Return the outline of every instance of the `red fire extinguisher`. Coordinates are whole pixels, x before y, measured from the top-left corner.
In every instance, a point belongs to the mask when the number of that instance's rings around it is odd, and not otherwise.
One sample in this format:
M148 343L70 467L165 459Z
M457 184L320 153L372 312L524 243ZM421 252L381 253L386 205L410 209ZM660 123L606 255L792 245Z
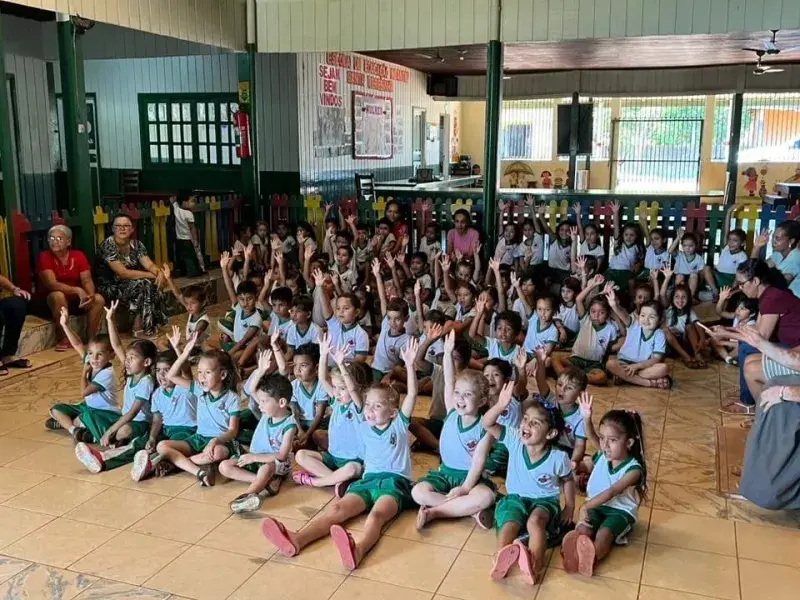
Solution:
M241 111L234 113L233 118L235 127L236 143L236 150L238 158L249 158L251 155L250 136L249 115Z

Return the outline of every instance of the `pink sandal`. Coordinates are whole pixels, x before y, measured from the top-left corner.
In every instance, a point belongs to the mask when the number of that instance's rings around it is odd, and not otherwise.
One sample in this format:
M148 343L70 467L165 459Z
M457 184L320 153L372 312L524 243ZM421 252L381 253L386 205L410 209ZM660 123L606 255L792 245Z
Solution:
M298 549L289 537L284 526L280 522L270 516L264 518L261 527L262 533L281 553L284 557L293 557L298 553Z
M313 475L306 471L297 471L292 474L292 478L293 482L297 485L302 486L312 487L314 478Z
M578 537L576 545L576 551L578 559L578 572L582 575L588 577L592 577L596 559L596 551L593 541L586 535Z
M538 570L536 563L529 550L518 538L513 543L519 547L519 552L518 565L524 580L528 584L532 586L536 585L536 574Z
M495 557L492 570L490 574L491 578L497 580L505 578L508 572L513 565L519 561L520 551L518 544L512 543L500 549Z
M339 554L341 562L344 568L352 571L357 567L355 543L351 535L340 525L333 525L330 530L330 536Z
M580 535L574 530L567 533L562 540L561 549L561 553L563 560L564 570L568 573L578 573L579 564L577 552L577 542Z

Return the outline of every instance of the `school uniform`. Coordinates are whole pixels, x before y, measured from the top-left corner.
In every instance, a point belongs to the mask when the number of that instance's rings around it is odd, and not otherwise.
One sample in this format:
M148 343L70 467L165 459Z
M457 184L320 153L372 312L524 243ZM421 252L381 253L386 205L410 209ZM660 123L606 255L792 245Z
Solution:
M636 263L640 260L641 252L641 248L636 244L629 246L624 243L612 245L611 255L609 259L609 267L605 274L606 279L614 282L617 288L621 291L627 292L630 279L634 274L633 270Z
M519 244L515 243L509 243L502 237L495 248L494 259L499 261L501 265L505 265L509 266L513 265L514 259L516 255L516 250Z
M435 255L439 252L441 252L441 242L437 240L430 242L428 241L427 237L423 237L419 244L419 252L425 253L428 259L428 262L432 261Z
M84 397L83 402L74 404L60 403L53 406L51 410L55 410L67 416L72 420L79 418L83 426L92 436L95 442L99 442L106 430L118 420L121 414L120 409L116 401L116 392L117 384L114 378L113 367L109 365L93 374L90 383L99 389ZM88 360L88 354L84 360Z
M202 453L205 448L210 441L228 431L231 417L239 417L241 413L239 396L234 390L224 390L215 398L211 392L205 392L197 381L193 381L189 390L197 399L197 432L185 441L196 454ZM225 444L231 456L234 452L234 444L230 441Z
M320 334L320 330L314 322L307 322L305 331L302 331L299 324L292 322L286 329L286 343L288 348L295 350L299 347L306 344L311 343L319 344Z
M644 280L648 280L651 272L654 271L658 271L665 267L669 267L672 259L672 254L665 248L658 252L651 246L648 246L645 251L644 264L643 270L637 275L637 279Z
M524 304L520 298L516 298L512 305L512 310L516 312L520 315L522 323L522 327L523 331L527 331L529 314L528 314Z
M330 340L331 348L345 347L345 361L352 361L357 355L366 356L369 352L369 337L362 327L357 323L347 326L343 325L336 317L332 317L326 321ZM328 361L329 366L335 366L335 362L331 356Z
M402 350L407 345L410 338L409 334L405 330L396 335L391 333L388 317L384 317L382 321L381 330L375 346L374 356L371 365L374 380L379 381L400 363Z
M356 269L350 265L343 270L339 263L336 262L330 265L330 270L337 273L339 277L343 293L350 293L357 282L358 275Z
M541 234L535 233L532 238L528 238L516 247L514 258L522 259L523 266L535 266L543 263L544 249L544 239Z
M485 337L485 348L488 354L488 358L491 359L497 358L507 362L513 366L515 359L520 348L520 346L516 344L512 344L511 348L507 351L503 350L500 342L496 338Z
M660 329L655 330L647 337L638 322L630 325L627 330L627 335L624 343L618 354L618 359L625 364L630 364L644 362L648 360L655 355L665 356L666 350L666 338Z
M590 248L587 241L585 241L580 244L578 256L580 257L589 256L593 256L597 258L599 264L605 259L605 251L602 245L598 243L594 248Z
M298 426L293 415L291 414L275 421L270 417L262 416L254 432L248 453L255 454L278 454L286 434L296 435ZM284 460L274 460L275 470L275 476L283 477L291 473L293 461L293 452ZM253 462L242 468L256 474L264 462Z
M282 318L273 312L271 317L269 320L269 327L267 333L270 337L277 332L285 341L289 329L293 324L293 323L290 317Z
M627 544L626 535L631 531L637 520L638 504L635 488L631 486L602 505L594 509L589 510L589 524L595 532L602 528L610 529L614 535L616 544ZM635 458L630 457L614 468L602 452L597 451L593 456L594 467L587 483L587 496L589 500L605 492L621 480L624 476L633 471L642 471L642 466Z
M409 436L409 419L400 411L384 430L371 425L365 421L360 424L360 435L364 450L364 474L362 478L348 487L347 493L359 496L364 502L368 511L381 497L388 496L394 499L400 509L414 505L411 495L411 466Z
M324 386L316 379L310 391L305 387L299 379L295 379L291 381L292 389L292 395L291 402L297 407L299 419L305 429L309 428L314 420L316 412L316 408L318 404L328 404L329 397Z
M225 329L222 321L219 322L220 330L230 336L233 342L223 344L223 349L228 351L237 343L243 339L250 328L255 328L260 332L263 325L263 319L258 309L254 310L251 314L246 315L243 308L238 303L233 306L234 317L233 315L233 326L229 331Z
M206 313L203 313L196 317L189 316L186 323L185 330L185 335L187 340L191 338L198 329L198 328L201 323L205 323L206 325L201 335L199 336L195 347L197 348L210 336L211 324L210 319Z
M505 471L508 464L508 448L497 440L491 448L484 467L484 471L489 474L496 474ZM507 408L500 414L497 420L498 424L504 427L515 430L518 428L522 420L522 400L514 396Z
M789 285L789 289L796 297L800 297L800 249L797 248L793 249L784 258L779 252L773 252L770 258L780 272L785 275L792 275L793 278Z
M746 252L742 250L736 253L732 253L726 245L721 252L714 270L714 275L717 286L721 287L725 286L732 287L735 283L735 274L739 266L749 258Z
M705 265L703 258L699 253L694 255L693 257L689 257L682 251L677 253L675 264L675 274L679 275L688 276L702 272Z
M687 326L699 320L694 310L690 310L687 314L676 315L675 308L671 306L666 310L665 321L671 332L675 334L678 338L682 338L685 335Z
M499 531L505 524L511 522L518 523L523 529L532 512L537 508L546 511L552 519L557 518L561 511L559 497L562 481L572 476L568 454L554 447L549 448L541 458L534 462L529 458L526 447L522 441L518 429L502 427L499 441L508 449L509 459L506 480L506 487L508 494L497 502L495 514L496 527Z
M587 439L583 417L577 404L569 411L562 411L565 422L565 428L559 439L559 445L566 451L568 450L570 457L578 441Z
M363 465L364 450L359 428L364 421L363 412L352 401L345 405L341 403L335 398L331 398L329 402L330 412L330 418L328 426L328 450L321 453L323 464L333 471L337 470L350 462L357 462Z
M532 353L539 346L543 346L550 343L557 345L559 337L558 331L553 321L542 328L538 313L534 312L528 317L528 328L524 343L525 352Z
M460 303L457 303L455 307L456 312L455 317L455 321L462 322L466 320L471 318L475 318L476 314L475 306L468 310L464 309Z
M352 247L354 255L353 258L355 260L357 267L361 268L360 267L368 264L371 256L370 246L368 243L363 246L358 246L354 244Z
M126 381L124 389L122 415L127 414L131 409L136 400L141 402L141 408L128 424L133 431L130 439L149 434L150 424L152 420L151 401L151 397L155 386L153 378L147 375L142 375L138 382L134 382L133 377L129 376Z
M567 331L568 340L565 345L569 346L577 334L580 324L580 318L577 311L577 303L570 307L562 304L560 307L558 312L554 318L554 320L559 320Z
M585 314L581 321L581 325L573 347L573 352L569 359L571 364L587 373L596 369L604 370L607 356L611 346L619 338L619 330L616 324L610 319L603 325L597 326L592 322L589 315Z
M552 277L556 283L561 283L565 279L571 275L571 242L568 242L566 246L562 245L559 240L555 240L551 244L549 248L548 264Z

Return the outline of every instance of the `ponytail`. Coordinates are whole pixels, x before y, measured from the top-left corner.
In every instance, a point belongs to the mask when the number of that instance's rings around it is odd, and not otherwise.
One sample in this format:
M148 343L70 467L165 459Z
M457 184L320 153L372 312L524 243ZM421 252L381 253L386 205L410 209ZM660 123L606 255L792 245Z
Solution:
M638 494L640 503L646 500L647 492L647 467L645 457L645 447L643 422L641 416L637 411L616 409L608 412L603 416L600 422L600 426L607 423L612 424L622 433L628 438L634 441L629 451L631 456L637 460L641 467L641 476L635 487Z

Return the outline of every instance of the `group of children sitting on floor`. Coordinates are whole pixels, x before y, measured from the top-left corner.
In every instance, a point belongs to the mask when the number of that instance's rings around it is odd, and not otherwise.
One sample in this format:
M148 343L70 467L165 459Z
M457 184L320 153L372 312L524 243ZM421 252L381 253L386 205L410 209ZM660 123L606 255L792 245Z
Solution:
M379 539L382 528L402 510L418 504L417 528L437 519L473 516L481 527L498 529L498 550L490 576L501 579L515 563L531 585L540 578L546 546L561 543L566 570L587 575L633 527L647 484L642 420L634 410L610 410L595 429L588 386L617 381L665 389L671 384L664 358L670 348L691 367L702 366L709 346L691 306L702 277L719 296L719 310L739 323L754 320L756 307L744 301L726 314L732 276L744 256L744 233L726 228L727 247L708 276L693 235L680 232L669 249L665 231L651 230L646 247L638 224L619 225L618 206L614 205L616 239L607 262L594 225L565 221L551 232L538 208L521 226L507 225L484 274L466 211L459 215L444 253L436 226L428 226L416 252L409 253L400 222L382 219L373 237L352 217L328 220L321 248L309 224L298 225L296 241L282 222L271 237L262 223L253 235L245 228L240 244L220 261L232 309L219 323L220 348L212 346L211 325L201 291L177 291L166 269L167 283L189 313L184 339L176 326L163 347L141 338L124 348L114 323L116 302L106 309L108 332L83 344L62 313L61 325L84 362L81 403L53 405L47 428L66 430L74 437L76 458L93 473L129 464L134 482L182 470L196 476L202 486L213 486L219 477L245 482L250 487L229 504L234 513L257 511L289 475L297 486L332 487L337 500L299 532L290 531L270 516L262 520L262 533L286 556L292 556L317 539L330 534L345 567L353 570ZM442 464L414 483L411 468L411 450L438 452ZM369 510L363 533L350 533L341 524ZM413 417L418 394L432 395L428 418ZM122 408L111 362L115 355L124 367ZM576 490L586 490L587 499L574 519ZM548 261L543 261L544 232L550 237ZM717 347L728 362L734 349ZM551 369L557 378L552 389L546 378ZM503 476L507 494L496 493ZM537 393L529 394L528 381L533 379ZM587 456L587 440L597 451Z

